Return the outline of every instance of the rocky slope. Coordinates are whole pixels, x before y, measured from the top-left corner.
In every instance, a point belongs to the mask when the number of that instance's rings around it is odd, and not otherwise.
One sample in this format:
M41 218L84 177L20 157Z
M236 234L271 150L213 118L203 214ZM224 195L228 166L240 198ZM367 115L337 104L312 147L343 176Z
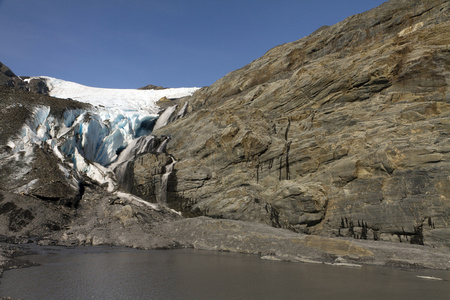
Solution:
M331 263L364 263L393 266L450 269L449 219L450 209L450 158L449 31L450 1L420 1L392 0L368 12L351 17L333 26L322 28L306 38L274 48L260 58L189 97L180 100L162 99L160 106L167 109L160 118L172 122L155 130L160 151L145 151L115 170L121 187L109 192L100 184L70 169L70 162L59 158L43 143L34 145L32 157L27 151L12 153L6 145L26 122L33 122L33 111L43 105L50 107L50 114L60 121L66 109L90 109L87 104L45 96L45 87L38 81L23 81L4 65L0 65L0 242L76 245L115 245L148 249L183 247L260 254L263 258L296 261L323 261ZM40 184L31 189L26 188L27 183L38 179ZM183 213L186 219L168 209L166 205ZM9 250L2 255L9 261ZM121 191L133 193L141 198L128 195Z
M450 2L441 0L413 1L392 0L366 13L353 16L333 26L320 29L311 35L295 42L278 46L248 65L227 75L212 85L199 91L189 98L188 115L153 133L173 137L166 150L177 160L169 182L168 205L190 216L198 215L263 223L300 232L329 236L343 236L365 239L404 242L450 248L450 160L450 49ZM156 183L146 184L147 177L156 175L161 163L149 155L137 158L131 172L140 196L149 196Z

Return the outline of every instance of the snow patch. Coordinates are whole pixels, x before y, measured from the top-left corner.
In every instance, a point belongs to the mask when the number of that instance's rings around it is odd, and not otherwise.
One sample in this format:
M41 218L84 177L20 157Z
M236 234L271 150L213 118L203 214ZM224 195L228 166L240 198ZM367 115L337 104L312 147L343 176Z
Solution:
M124 199L136 204L138 204L138 206L142 205L142 204L149 207L154 210L159 211L160 211L160 209L158 205L148 202L138 197L127 193L121 192L115 192L115 195L122 199Z
M441 281L444 279L440 278L431 276L428 276L416 275L416 277L423 279L430 280Z
M21 194L26 194L30 192L36 185L39 180L40 179L35 179L20 187L13 191L16 193Z

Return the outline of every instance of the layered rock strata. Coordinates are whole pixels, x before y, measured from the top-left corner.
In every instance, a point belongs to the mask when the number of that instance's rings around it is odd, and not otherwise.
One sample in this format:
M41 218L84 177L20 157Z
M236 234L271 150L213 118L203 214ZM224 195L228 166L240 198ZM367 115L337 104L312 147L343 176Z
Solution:
M417 2L393 0L365 13L353 16L335 25L324 28L298 41L276 47L248 65L227 75L209 87L202 89L189 98L188 114L153 133L173 137L166 149L177 161L169 180L167 201L170 206L187 214L259 222L300 232L330 236L347 236L359 239L384 240L449 247L450 185L450 95L448 86L450 82L450 24L449 20L450 2L429 0ZM160 164L152 158L140 157L135 163L134 177L138 186Z
M123 150L123 157L113 168L122 189L142 198L132 196L116 189L109 192L97 182L75 173L63 159L57 157L42 143L33 147L33 158L23 151L11 158L5 143L27 122L32 121L35 108L44 105L51 108L52 117L60 119L66 109L87 109L85 104L29 93L28 83L0 64L0 162L0 242L76 245L119 245L146 249L183 247L259 254L266 259L343 264L362 264L449 269L449 185L450 128L449 71L449 1L412 1L392 0L364 14L351 17L333 26L321 28L308 37L270 50L265 56L230 74L185 100L162 99L167 112L155 134L161 137L144 137L135 143L143 143L144 152ZM41 183L25 193L19 192L24 183L36 179ZM164 205L175 209L192 218L183 218ZM411 243L415 245L383 243L379 240Z

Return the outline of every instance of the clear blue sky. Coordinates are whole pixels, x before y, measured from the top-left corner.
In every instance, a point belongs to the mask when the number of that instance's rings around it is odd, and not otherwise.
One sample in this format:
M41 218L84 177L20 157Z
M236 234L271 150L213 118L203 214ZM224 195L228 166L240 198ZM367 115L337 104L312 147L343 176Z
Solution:
M243 66L260 57L268 50L280 44L294 41L308 35L323 25L332 25L352 15L366 11L379 5L386 0L203 0L0 0L0 61L11 68L17 75L39 76L44 75L98 87L135 88L150 84L172 87L206 86L211 84L228 73Z

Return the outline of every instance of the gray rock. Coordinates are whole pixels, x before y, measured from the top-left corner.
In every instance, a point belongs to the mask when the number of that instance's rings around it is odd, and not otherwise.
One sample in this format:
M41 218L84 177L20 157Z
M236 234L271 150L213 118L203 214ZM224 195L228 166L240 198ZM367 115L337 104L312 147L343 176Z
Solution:
M447 221L450 217L449 165L450 67L448 41L450 1L428 0L412 4L408 1L390 1L368 12L350 17L335 25L324 28L303 39L276 47L248 65L227 75L209 87L200 90L180 104L188 102L187 115L157 130L155 134L172 136L166 151L177 159L168 192L170 206L190 214L259 222L296 231L328 236L346 235L359 239L390 240L449 248L450 244L443 237L449 230ZM159 166L149 157L147 162L139 161L150 169ZM151 184L158 185L159 178L155 176Z
M45 79L37 78L33 78L28 81L29 82L24 83L24 85L22 88L22 89L35 93L39 94L43 94L48 95L49 93L49 89L46 83L46 81Z
M161 86L151 85L151 84L137 89L142 90L158 90L167 89Z
M115 171L123 190L139 195L147 202L122 193L112 193L85 178L78 178L43 146L35 148L33 157L23 153L13 160L4 160L8 157L6 142L16 134L37 105L49 106L54 117L59 119L67 108L84 109L85 105L9 87L0 86L0 145L0 233L6 241L27 242L32 239L43 245L114 245L148 249L186 247L258 254L264 259L341 264L362 264L449 269L449 176L450 130L448 33L450 1L428 0L414 3L404 0L392 0L369 12L351 17L338 24L324 28L301 40L274 48L261 58L221 79L211 86L200 90L191 97L174 101L164 98L167 107L177 106L170 123L154 132L165 139L142 139L131 154L115 165ZM14 77L3 67L2 74L9 78ZM184 218L164 206L183 212Z
M0 62L0 85L5 86L13 86L14 84L14 78L18 77L5 65Z
M14 74L8 67L0 62L0 86L13 87L17 89L28 91L35 93L48 95L49 89L44 79L34 78L28 81L22 80L30 77L19 77Z

